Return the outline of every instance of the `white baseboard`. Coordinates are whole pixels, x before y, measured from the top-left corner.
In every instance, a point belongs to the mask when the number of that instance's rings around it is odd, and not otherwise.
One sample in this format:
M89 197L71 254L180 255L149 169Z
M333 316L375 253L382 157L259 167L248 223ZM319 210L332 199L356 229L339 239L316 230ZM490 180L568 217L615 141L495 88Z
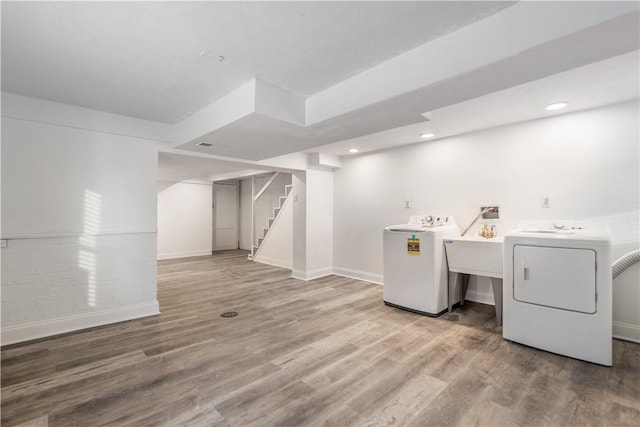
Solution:
M160 314L158 301L112 309L80 314L66 317L21 325L2 328L1 333L1 345L7 345L55 335L128 320Z
M260 255L256 255L253 260L260 263L277 267L288 269L292 269L292 264L291 260L281 260Z
M339 267L333 267L333 274L341 276L355 279L373 283L381 285L383 284L383 275L373 274L367 272L355 270Z
M613 321L613 337L617 339L628 341L640 344L640 325L630 324L622 322Z
M210 250L185 251L181 252L163 253L159 253L157 256L157 260L163 260L181 258L199 256L211 255L212 251Z
M292 270L292 278L307 281L316 279L334 274L332 267L323 268L314 270L306 272L299 270Z

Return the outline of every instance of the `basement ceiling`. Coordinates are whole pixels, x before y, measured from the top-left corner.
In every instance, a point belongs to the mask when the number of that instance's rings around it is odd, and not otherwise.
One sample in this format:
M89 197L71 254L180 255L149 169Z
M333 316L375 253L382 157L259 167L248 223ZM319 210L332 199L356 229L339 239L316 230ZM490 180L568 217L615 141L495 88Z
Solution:
M146 120L139 125L163 129L161 136L150 137L179 152L249 161L264 161L290 153L326 150L340 155L351 142L366 142L372 150L417 141L403 132L437 125L436 120L442 121L445 136L497 125L539 117L524 106L566 93L580 98L571 111L638 98L637 76L640 41L640 2L541 2L129 2L4 2L0 3L2 15L2 91ZM483 105L498 105L494 116L482 121ZM467 121L463 115L479 111L477 119ZM617 80L610 88L603 82ZM205 141L212 147L198 146Z
M257 78L291 92L308 96L401 53L511 6L511 2L171 2L20 2L2 1L2 89L14 93L159 122L176 123L253 78ZM204 50L209 51L212 57L199 55Z

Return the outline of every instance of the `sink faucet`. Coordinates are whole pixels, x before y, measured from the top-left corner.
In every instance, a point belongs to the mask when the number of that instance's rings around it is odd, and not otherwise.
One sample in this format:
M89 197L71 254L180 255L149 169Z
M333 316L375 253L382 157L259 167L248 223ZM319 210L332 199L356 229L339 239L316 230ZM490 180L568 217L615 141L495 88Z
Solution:
M460 237L465 236L465 235L481 216L488 212L494 212L496 211L494 207L487 207L480 212L466 228L462 233Z

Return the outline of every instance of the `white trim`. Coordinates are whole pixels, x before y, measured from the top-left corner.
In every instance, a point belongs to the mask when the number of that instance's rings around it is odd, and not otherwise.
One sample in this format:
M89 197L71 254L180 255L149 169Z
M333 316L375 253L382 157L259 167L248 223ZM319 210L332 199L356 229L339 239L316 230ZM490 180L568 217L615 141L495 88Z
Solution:
M159 253L157 256L157 260L163 260L181 258L199 256L204 256L211 255L213 252L209 249L202 249L204 250L190 251L175 252L165 253Z
M339 267L333 267L333 274L349 278L351 278L381 285L383 284L383 276L378 274L374 274L362 271L345 268Z
M306 274L307 280L311 280L319 278L328 276L333 274L333 268L331 267L324 267L326 268L315 269L317 270L308 271Z
M300 270L296 270L292 269L292 273L291 277L295 279L306 281L306 276L305 272Z
M89 236L95 237L106 236L135 235L139 235L156 234L156 231L103 231L96 233L37 233L21 233L5 234L0 237L3 240L37 239L71 238L77 238Z
M613 337L617 339L628 341L640 344L640 325L632 324L627 323L614 321L613 324Z
M292 270L292 278L300 280L307 281L316 279L334 274L332 267L326 267L307 272L299 270Z
M274 172L274 173L267 183L265 183L261 189L255 196L253 200L254 200L255 203L262 195L273 183L281 174L280 172Z
M279 267L291 270L292 268L292 260L284 260L267 257L257 255L253 257L253 261L272 266Z
M60 334L108 324L120 322L160 314L158 301L156 301L129 306L85 313L70 316L3 328L1 331L1 345L7 345Z

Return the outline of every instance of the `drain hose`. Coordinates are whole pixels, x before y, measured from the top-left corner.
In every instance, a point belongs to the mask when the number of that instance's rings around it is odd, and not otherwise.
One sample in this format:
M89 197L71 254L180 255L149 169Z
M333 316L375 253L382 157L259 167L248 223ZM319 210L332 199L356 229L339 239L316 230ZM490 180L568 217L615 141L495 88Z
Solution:
M614 279L624 271L628 268L637 263L640 262L640 248L631 251L625 254L616 260L614 262L612 266L612 278Z

